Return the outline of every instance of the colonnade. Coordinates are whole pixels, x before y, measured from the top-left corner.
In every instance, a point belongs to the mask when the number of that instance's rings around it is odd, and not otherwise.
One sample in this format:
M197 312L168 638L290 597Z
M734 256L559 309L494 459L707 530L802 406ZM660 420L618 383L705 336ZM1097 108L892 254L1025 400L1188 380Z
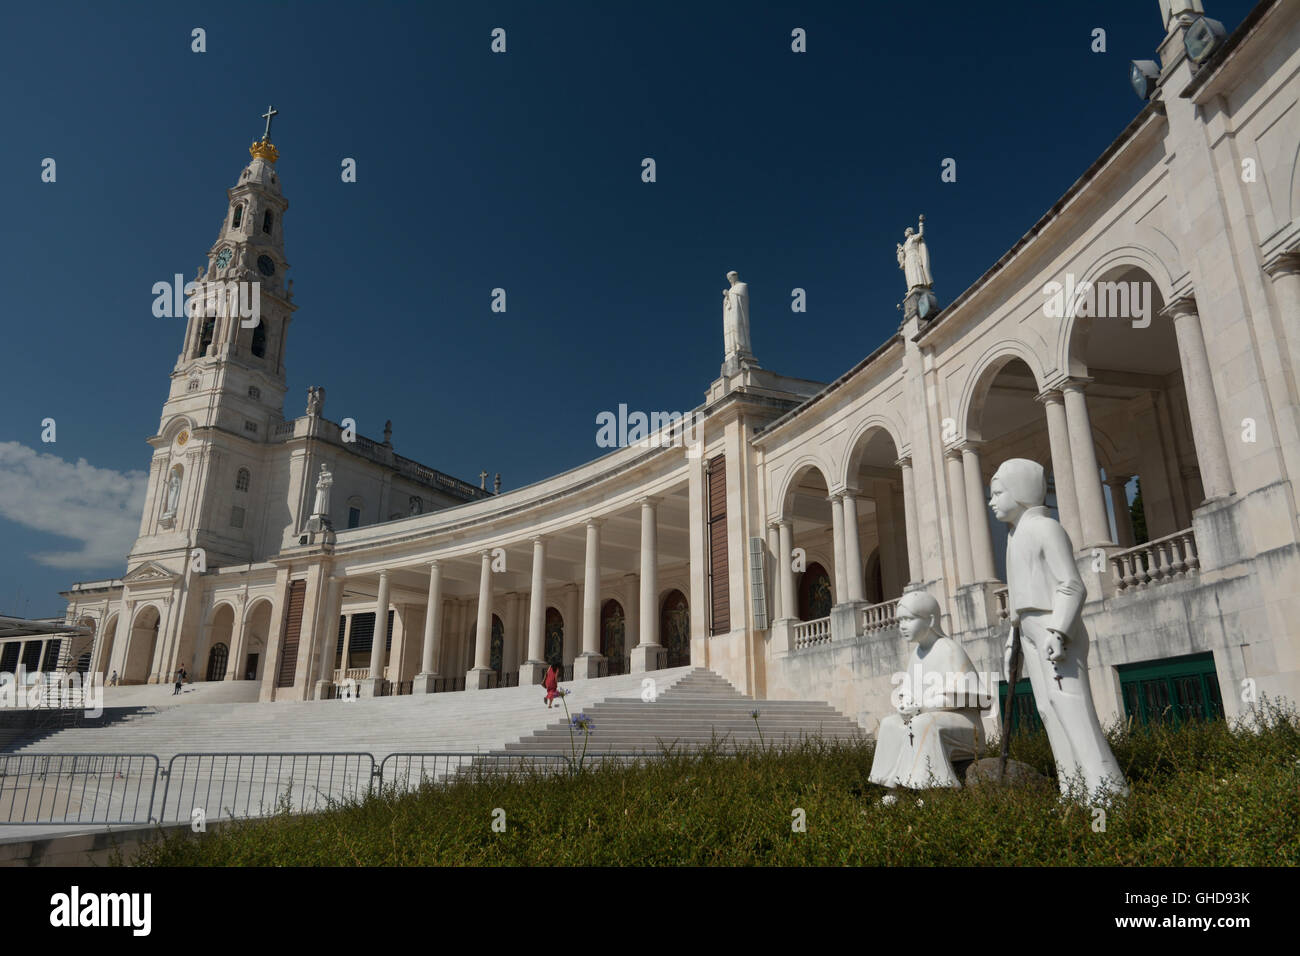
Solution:
M440 557L421 563L427 569L428 584L418 673L412 690L417 693L431 693L440 678L464 671L466 690L489 688L496 672L491 665L492 622L496 592L493 569L494 549L478 550L478 583L471 660L461 661L457 640L469 623L470 603L444 594L444 573L447 562L468 554ZM659 668L663 650L660 643L658 605L658 497L646 496L638 499L640 519L640 550L639 573L624 575L632 608L627 617L627 633L635 639L630 661L634 673ZM601 557L602 517L590 517L584 523L585 532L580 641L574 661L574 678L599 676L605 659L601 649L602 568ZM526 630L519 667L520 685L539 683L546 671L547 538L542 534L531 537L532 551ZM391 604L393 567L378 570L378 590L374 604L376 625L367 677L362 683L363 694L381 694L388 663L383 629ZM324 626L318 638L317 697L333 679L336 639L334 630ZM328 580L323 621L339 620L345 575L335 572ZM505 631L507 642L517 634L523 593L507 592ZM568 581L561 587L574 605L578 585ZM566 645L575 614L576 608L566 608ZM346 671L350 634L345 634L344 667Z
M1092 378L1077 376L1058 379L1034 396L1044 410L1057 510L1077 553L1133 547L1136 541L1125 489L1133 474L1102 475L1086 396ZM998 580L987 501L989 478L982 457L985 441L965 437L941 448L943 467L936 477L949 523L949 576L954 589ZM1188 294L1168 303L1162 314L1174 324L1194 443L1206 500L1232 495L1233 485L1214 386L1194 298ZM857 528L857 491L850 488L830 494L835 604L864 602L862 553ZM774 588L774 620L798 618L794 557L795 544L792 518L784 518L769 524L769 545L778 558L778 579ZM901 472L906 527L907 565L911 585L945 576L942 568L923 567L917 487L910 454L895 461ZM1289 262L1278 274L1300 297L1300 265ZM1103 485L1108 491L1116 523L1112 532Z

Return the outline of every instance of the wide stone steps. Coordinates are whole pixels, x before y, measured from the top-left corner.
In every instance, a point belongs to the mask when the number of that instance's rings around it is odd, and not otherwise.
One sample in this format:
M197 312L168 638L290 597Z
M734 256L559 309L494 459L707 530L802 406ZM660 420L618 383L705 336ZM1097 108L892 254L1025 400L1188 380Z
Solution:
M755 701L737 692L733 686L713 673L697 668L652 701L635 698L612 697L581 710L591 722L591 734L570 730L569 721L561 720L509 744L496 753L501 756L554 755L570 756L585 745L588 753L656 753L666 748L699 749L719 745L725 750L752 745L786 746L812 737L840 741L857 741L866 736L858 725L823 702L793 701ZM578 713L571 700L567 701L570 715ZM757 725L751 714L758 711Z
M489 751L556 720L556 712L543 706L544 691L539 687L515 688L343 701L250 703L246 702L203 702L200 695L179 695L176 705L158 703L125 719L115 719L115 709L106 708L104 724L66 729L13 743L0 753L153 753L164 759L181 752L214 752L359 751L372 753L378 760L392 752ZM564 682L570 706L589 709L605 696L638 694L643 674ZM654 672L659 691L669 689L689 672L689 667Z

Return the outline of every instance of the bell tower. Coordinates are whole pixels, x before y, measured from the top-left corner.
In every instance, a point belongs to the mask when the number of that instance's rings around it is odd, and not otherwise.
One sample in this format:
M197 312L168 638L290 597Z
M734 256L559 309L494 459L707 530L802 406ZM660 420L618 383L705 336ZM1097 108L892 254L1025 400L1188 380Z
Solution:
M227 193L227 207L206 264L186 287L184 342L176 362L157 434L148 440L155 450L140 533L132 557L166 555L175 560L192 548L203 548L209 562L217 564L249 560L263 550L257 506L272 469L267 463L277 426L282 423L286 388L285 345L293 306L284 247L284 217L288 208L276 167L280 152L271 140L271 123L278 111L268 107L264 134L248 148L251 159Z
M285 279L288 265L284 252L283 218L287 208L275 166L280 154L270 138L271 119L279 112L268 107L265 135L249 147L251 161L242 171L236 184L227 191L228 205L218 236L208 253L208 263L195 280L196 291L187 305L188 322L183 349L177 364L178 370L208 359L232 361L276 380L283 394L285 334L292 311L291 290Z

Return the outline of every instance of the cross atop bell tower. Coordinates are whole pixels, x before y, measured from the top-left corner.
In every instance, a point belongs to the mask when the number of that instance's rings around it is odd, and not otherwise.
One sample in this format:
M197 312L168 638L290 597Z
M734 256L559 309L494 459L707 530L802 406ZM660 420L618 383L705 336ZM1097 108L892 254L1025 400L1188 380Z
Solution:
M271 124L273 117L280 112L268 104L268 112L261 115L267 120L263 141L270 141Z

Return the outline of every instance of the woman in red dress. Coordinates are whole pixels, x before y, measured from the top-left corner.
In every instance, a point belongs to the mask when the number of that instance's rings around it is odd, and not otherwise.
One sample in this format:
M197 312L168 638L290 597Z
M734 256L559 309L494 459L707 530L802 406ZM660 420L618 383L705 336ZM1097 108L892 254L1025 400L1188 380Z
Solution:
M543 685L547 692L544 701L549 709L552 705L555 698L559 696L558 682L560 678L560 671L556 663L552 662L548 668L544 678Z

